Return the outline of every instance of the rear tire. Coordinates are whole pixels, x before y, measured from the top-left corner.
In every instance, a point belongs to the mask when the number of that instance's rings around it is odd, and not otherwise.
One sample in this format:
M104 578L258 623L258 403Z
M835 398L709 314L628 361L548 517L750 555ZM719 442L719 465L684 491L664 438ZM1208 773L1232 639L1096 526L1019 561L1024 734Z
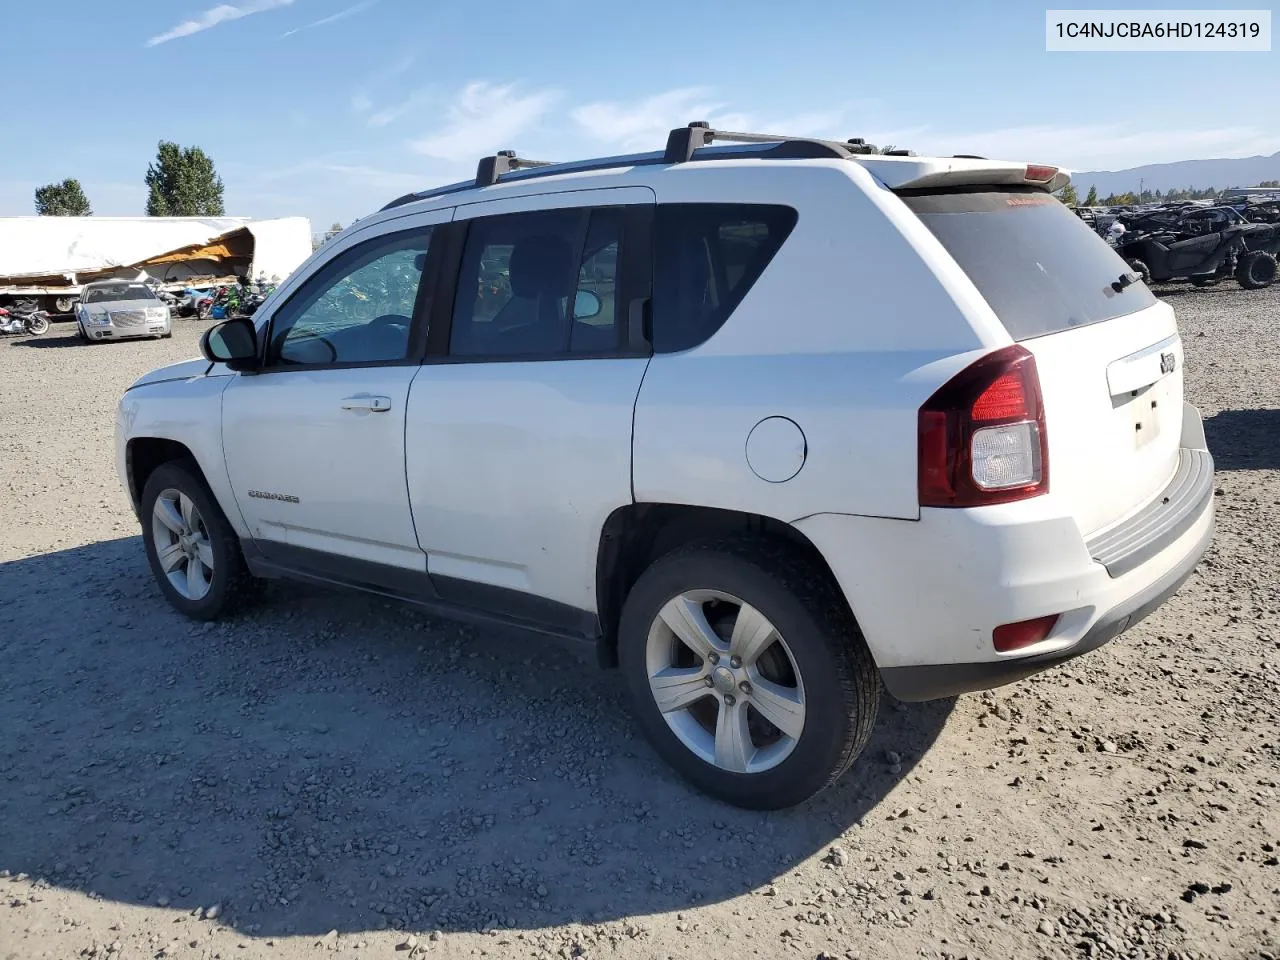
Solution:
M237 536L195 465L189 461L173 461L158 466L146 481L140 503L143 537L149 563L162 593L175 609L194 620L210 621L230 616L257 598L262 584L248 572ZM168 510L156 504L163 499L173 508ZM194 575L190 572L193 562L197 568ZM190 545L190 550L173 548Z
M1146 263L1139 259L1129 259L1128 264L1132 270L1140 276L1143 282L1149 285L1153 282L1151 276L1150 269Z
M864 749L873 729L881 693L879 674L847 605L826 572L790 545L758 539L739 539L689 545L658 560L642 574L625 601L619 631L619 662L643 732L659 755L697 788L729 804L750 809L780 809L800 803L834 783ZM668 698L666 711L659 707L657 696Z
M46 317L32 317L26 324L28 332L34 336L40 336L47 332L50 326L49 321Z
M1243 289L1262 289L1270 286L1277 278L1278 267L1276 258L1264 251L1250 251L1240 256L1235 273L1236 280Z

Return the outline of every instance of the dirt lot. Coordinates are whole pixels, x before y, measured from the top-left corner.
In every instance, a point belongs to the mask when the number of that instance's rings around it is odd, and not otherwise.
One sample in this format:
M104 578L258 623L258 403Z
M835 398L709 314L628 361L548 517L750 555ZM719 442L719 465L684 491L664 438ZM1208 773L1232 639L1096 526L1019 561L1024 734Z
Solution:
M253 617L217 627L192 626L166 607L147 570L137 527L113 472L113 404L136 374L195 353L197 324L180 320L173 340L80 346L62 324L43 339L0 341L0 868L0 958L312 957L799 957L803 958L1280 957L1280 289L1257 294L1226 288L1169 294L1181 317L1189 397L1202 407L1219 471L1219 536L1199 571L1168 606L1103 651L997 693L926 705L886 705L871 748L838 787L800 809L769 815L730 810L691 792L633 734L618 677L597 671L590 652L440 623L377 600L277 585Z

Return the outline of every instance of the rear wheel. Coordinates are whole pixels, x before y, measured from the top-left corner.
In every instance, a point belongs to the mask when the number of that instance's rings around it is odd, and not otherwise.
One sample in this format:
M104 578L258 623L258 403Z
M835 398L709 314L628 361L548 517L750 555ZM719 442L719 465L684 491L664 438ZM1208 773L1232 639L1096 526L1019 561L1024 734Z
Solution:
M62 314L68 314L72 312L76 303L72 298L61 297L54 300L54 306L57 313Z
M833 783L863 750L872 730L880 696L879 675L845 602L823 571L787 545L765 541L737 540L689 546L658 560L639 579L625 602L619 633L619 660L643 730L658 753L691 783L718 799L745 808L776 809L798 804Z
M47 318L43 316L32 316L26 322L26 326L29 333L35 336L43 335L49 328L49 322Z
M233 613L257 595L259 584L247 571L236 534L192 462L169 462L157 467L145 484L140 506L146 553L154 575L165 597L178 611L195 620L214 620Z
M1131 259L1127 261L1131 269L1140 276L1144 283L1151 284L1152 280L1150 269L1146 263L1139 259Z
M1250 251L1240 256L1236 266L1235 277L1240 286L1246 289L1261 289L1269 286L1276 281L1278 271L1276 258L1264 251Z

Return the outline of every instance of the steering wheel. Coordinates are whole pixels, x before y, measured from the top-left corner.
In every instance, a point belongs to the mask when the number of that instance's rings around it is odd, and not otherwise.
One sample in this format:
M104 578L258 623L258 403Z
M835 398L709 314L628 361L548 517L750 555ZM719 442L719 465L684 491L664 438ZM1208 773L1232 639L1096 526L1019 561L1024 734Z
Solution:
M376 317L368 323L370 327L383 326L402 326L408 328L411 324L411 319L402 315L394 314L387 314Z

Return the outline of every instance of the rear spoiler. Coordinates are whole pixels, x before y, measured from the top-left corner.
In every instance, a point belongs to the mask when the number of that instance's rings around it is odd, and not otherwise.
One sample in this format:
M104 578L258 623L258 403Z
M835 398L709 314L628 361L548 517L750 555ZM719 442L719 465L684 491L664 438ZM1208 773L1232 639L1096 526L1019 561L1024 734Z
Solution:
M857 161L892 190L942 189L952 187L993 186L1019 186L1040 188L1046 192L1055 192L1070 183L1070 174L1055 166L989 160L974 157L930 158L857 157Z

